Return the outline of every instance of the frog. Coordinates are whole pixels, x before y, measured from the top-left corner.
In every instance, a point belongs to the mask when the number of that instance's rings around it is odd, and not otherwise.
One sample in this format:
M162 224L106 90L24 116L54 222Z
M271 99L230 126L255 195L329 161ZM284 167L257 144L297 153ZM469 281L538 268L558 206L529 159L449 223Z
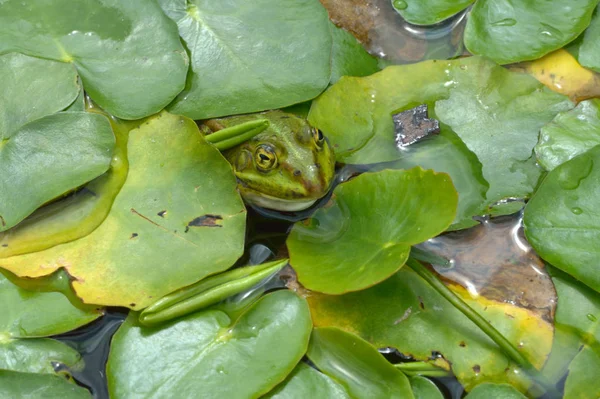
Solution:
M201 121L199 125L202 132L209 139L211 134L240 126L257 126L264 123L252 137L230 148L222 149L222 153L231 165L238 182L238 190L247 204L279 211L292 212L304 210L310 207L327 194L331 188L335 172L335 155L329 141L320 130L311 126L306 119L280 110L271 110L257 113L224 117Z

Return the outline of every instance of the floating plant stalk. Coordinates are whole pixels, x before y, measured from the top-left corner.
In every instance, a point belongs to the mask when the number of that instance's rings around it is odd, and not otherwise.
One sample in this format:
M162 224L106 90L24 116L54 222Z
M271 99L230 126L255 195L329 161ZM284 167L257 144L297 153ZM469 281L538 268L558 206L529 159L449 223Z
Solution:
M475 324L491 339L503 350L506 355L525 371L552 397L560 397L555 385L548 381L532 363L520 352L494 327L483 317L473 309L447 287L428 269L418 261L410 257L406 264L429 284L434 289Z
M243 123L230 127L222 129L205 136L205 139L216 146L216 148L222 151L232 148L250 139L265 130L270 126L270 122L265 119L260 119Z

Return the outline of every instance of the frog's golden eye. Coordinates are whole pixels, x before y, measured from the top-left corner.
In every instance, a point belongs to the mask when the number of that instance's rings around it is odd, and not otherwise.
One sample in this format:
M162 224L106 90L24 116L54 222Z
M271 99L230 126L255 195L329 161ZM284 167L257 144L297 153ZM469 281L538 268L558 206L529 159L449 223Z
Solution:
M324 137L321 131L315 128L314 130L313 128L313 134L314 140L318 148L321 148L323 144L324 140Z
M272 169L277 166L277 156L274 150L271 146L262 144L258 146L255 152L255 163L257 167L260 171L268 171Z

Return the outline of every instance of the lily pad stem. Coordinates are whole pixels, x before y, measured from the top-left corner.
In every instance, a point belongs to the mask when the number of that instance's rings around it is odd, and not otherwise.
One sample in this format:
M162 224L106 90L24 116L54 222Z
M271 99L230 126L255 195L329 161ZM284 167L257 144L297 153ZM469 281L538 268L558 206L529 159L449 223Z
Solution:
M216 146L216 148L222 151L232 148L250 139L265 130L270 126L270 122L265 119L261 119L243 123L238 125L226 128L205 136L205 139Z
M475 324L504 351L504 353L525 371L547 392L553 397L561 397L554 385L533 366L525 356L521 353L494 327L483 317L473 309L447 287L428 269L418 261L411 258L405 263L429 284L434 289Z
M407 363L402 363L394 364L394 366L407 375L412 376L418 375L430 377L446 377L451 375L450 371L445 370L427 362L409 362Z

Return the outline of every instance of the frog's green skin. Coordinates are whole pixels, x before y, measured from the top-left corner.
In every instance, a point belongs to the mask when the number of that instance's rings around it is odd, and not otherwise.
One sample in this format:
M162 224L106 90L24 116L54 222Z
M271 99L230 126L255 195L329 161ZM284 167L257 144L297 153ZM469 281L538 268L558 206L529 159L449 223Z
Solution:
M331 186L334 176L335 159L334 154L327 140L305 120L294 115L278 111L267 111L267 112L229 117L205 121L201 127L204 133L210 133L242 123L260 119L267 119L270 123L269 127L251 139L231 149L224 151L224 155L231 164L239 183L238 188L245 201L258 206L283 211L296 211L308 208L327 193Z

